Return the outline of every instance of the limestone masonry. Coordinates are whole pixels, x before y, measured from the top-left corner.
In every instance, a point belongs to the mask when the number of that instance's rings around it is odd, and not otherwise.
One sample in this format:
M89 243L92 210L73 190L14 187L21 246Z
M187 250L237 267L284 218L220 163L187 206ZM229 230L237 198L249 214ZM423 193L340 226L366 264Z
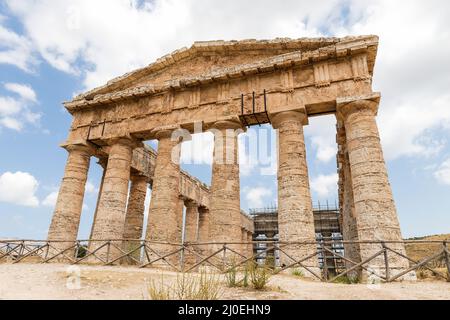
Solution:
M238 137L250 124L270 122L278 132L278 213L280 242L315 241L314 220L308 174L303 128L311 117L333 114L337 117L337 141L339 148L337 159L339 178L339 204L345 240L402 240L399 224L381 147L376 119L381 94L372 91L372 79L378 45L378 36L359 36L345 38L291 39L197 42L190 48L184 48L158 59L155 63L108 82L105 86L89 91L64 104L74 118L68 137L63 146L69 153L65 172L48 236L49 240L76 241L90 157L97 157L104 170L89 250L96 250L99 240L139 240L146 229L146 240L161 242L159 250L163 253L171 243L181 243L182 211L186 206L185 241L226 243L252 241L253 222L240 208ZM195 133L199 125L215 134L211 187L207 186L180 169L180 144L184 136ZM354 261L363 261L375 253L371 244L347 245L345 254ZM290 246L285 254L299 259L315 252L315 245ZM143 225L144 206L147 184L153 189L147 227ZM408 268L407 262L391 257L390 266L400 271ZM383 272L384 264L382 258L372 261L370 268ZM142 143L154 139L158 140L158 153ZM251 247L237 244L236 249L246 254L251 252ZM319 268L316 258L304 262L311 268ZM107 254L118 257L120 250L113 250ZM404 253L403 245L397 244L396 250ZM63 247L71 247L66 243L59 243ZM107 253L99 250L99 256Z

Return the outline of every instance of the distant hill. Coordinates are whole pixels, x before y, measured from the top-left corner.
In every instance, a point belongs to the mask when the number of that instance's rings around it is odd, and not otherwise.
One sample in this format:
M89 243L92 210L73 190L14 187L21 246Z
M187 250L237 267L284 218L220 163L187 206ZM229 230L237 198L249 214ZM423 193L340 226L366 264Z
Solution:
M427 240L438 241L442 241L446 240L450 241L450 234L444 234L440 235L435 235L420 237L415 237L407 239L405 240Z
M421 261L439 252L442 248L443 244L441 243L415 243L413 244L406 244L406 248L407 256L412 259L416 261ZM417 237L406 240L420 240L441 241L448 240L448 249L450 246L450 234L445 234L441 235L436 235L421 237ZM444 259L442 258L432 261L428 266L435 268L443 273L446 272ZM422 273L427 275L428 276L430 275L428 271ZM422 277L426 277L424 274Z

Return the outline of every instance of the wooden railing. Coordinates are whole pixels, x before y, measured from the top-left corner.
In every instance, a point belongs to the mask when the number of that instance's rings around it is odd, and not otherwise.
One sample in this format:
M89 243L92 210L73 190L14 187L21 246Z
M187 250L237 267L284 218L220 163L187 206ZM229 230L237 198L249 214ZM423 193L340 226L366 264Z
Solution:
M355 261L331 248L336 242L323 241L318 246L317 242L291 242L269 241L225 243L191 243L179 244L163 242L153 242L142 240L120 240L79 240L75 242L23 240L0 240L0 263L45 263L56 262L74 264L94 264L107 266L124 264L133 265L140 268L155 267L169 268L178 272L189 272L196 271L201 267L206 266L216 269L220 272L224 272L245 266L248 262L255 262L275 251L284 256L284 265L278 266L274 264L272 268L275 274L294 268L301 268L312 277L325 282L333 282L356 271L364 271L384 282L392 282L400 279L407 274L419 270L428 270L436 277L450 282L450 256L449 243L445 241L340 241L341 246L354 245L361 245L370 246L370 250L374 253L363 261ZM435 248L432 253L418 261L414 260L396 248L397 244L409 245L432 244ZM330 274L326 263L330 257L345 261L345 267ZM409 267L400 269L390 266L390 260L394 257L409 261ZM300 257L295 254L295 249L304 246L312 246L316 248L313 253ZM369 263L375 259L383 259L385 265L377 270L371 270ZM322 257L321 269L314 268L304 263ZM265 249L255 248L257 243L265 243ZM95 242L95 249L90 249L90 244Z

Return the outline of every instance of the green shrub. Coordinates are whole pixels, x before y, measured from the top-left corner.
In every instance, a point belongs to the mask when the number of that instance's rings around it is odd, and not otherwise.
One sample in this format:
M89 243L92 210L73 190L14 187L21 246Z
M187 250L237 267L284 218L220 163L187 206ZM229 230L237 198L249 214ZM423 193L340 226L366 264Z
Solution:
M253 288L257 290L264 290L266 287L271 275L270 270L267 266L258 266L254 261L251 266L249 270L250 278Z
M304 274L302 270L300 269L293 269L291 272L293 276L299 277L302 278L304 277Z
M359 282L358 278L354 277L350 277L346 275L342 276L341 276L334 280L333 283L346 284L355 284Z

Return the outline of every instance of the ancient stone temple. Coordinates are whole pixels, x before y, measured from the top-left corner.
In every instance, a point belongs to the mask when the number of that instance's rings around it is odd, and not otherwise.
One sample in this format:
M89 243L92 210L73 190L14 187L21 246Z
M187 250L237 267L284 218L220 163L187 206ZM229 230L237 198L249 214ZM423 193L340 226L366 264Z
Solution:
M49 233L49 240L76 241L90 157L97 157L104 171L92 233L91 251L96 248L96 240L119 239L139 239L145 229L147 241L161 241L161 251L167 250L164 243L179 243L181 236L182 210L186 207L186 237L189 241L226 243L249 241L253 232L251 220L240 209L239 167L237 138L250 125L269 123L278 131L278 213L280 242L315 241L314 221L308 174L303 128L311 117L333 114L337 117L338 166L341 210L344 238L348 240L402 240L399 224L381 147L376 121L381 94L372 91L372 81L378 44L376 35L343 38L291 39L197 42L191 47L178 50L145 67L108 82L105 86L89 91L64 104L74 119L64 146L69 155ZM207 186L180 169L180 144L199 130L215 134L212 186ZM356 261L362 261L374 254L375 249L369 244L355 244L346 248L346 253ZM292 246L286 253L295 259L306 256L317 249L314 245ZM143 227L144 201L148 183L153 188L148 225ZM154 139L159 140L157 153L142 143ZM405 269L408 265L392 257L391 268ZM383 270L382 261L374 260L370 268ZM317 267L316 258L305 262L312 268ZM403 245L398 245L397 250L404 253Z

